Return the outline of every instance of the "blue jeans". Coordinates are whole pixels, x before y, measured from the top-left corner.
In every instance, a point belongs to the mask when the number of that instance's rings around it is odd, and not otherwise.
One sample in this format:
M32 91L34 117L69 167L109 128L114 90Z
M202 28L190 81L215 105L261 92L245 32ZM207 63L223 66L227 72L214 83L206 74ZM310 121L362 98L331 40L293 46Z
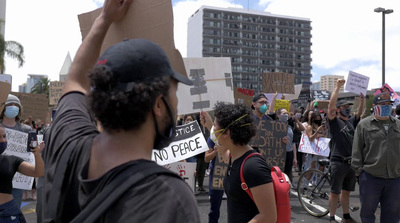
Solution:
M359 175L360 194L361 206L360 216L363 223L375 223L375 212L379 202L381 205L381 217L380 222L385 223L396 223L400 222L400 178L390 179L377 178L363 171Z
M26 222L24 216L17 205L14 199L10 201L0 205L0 222L3 223L24 223Z
M15 204L16 202L18 208L21 208L22 200L24 192L24 190L23 189L19 189L13 188L12 190L12 194L15 201Z
M212 185L213 169L210 169L209 182L209 186L210 204L209 223L218 223L218 220L220 216L220 208L222 201L222 199L224 192L223 190L214 190L212 189Z

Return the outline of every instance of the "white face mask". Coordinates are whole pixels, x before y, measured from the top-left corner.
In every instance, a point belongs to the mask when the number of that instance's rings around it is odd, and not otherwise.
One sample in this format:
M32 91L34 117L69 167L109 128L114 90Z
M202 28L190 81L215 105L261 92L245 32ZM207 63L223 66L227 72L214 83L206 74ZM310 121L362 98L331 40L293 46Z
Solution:
M216 144L214 145L218 145L219 147L219 143L216 136L215 137L214 129L214 125L213 125L210 132L210 139Z

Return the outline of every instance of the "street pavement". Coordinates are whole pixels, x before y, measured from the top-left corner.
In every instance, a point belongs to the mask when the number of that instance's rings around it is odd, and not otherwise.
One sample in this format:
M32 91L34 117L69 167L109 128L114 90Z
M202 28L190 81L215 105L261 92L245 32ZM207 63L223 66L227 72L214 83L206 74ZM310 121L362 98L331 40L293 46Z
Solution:
M325 223L329 222L329 216L325 216L321 218L314 217L308 214L301 206L297 196L297 192L295 190L291 190L290 200L292 208L291 219L291 223ZM210 206L208 193L201 193L196 195L198 206L202 223L208 223L208 215ZM36 201L24 201L21 209L28 223L37 223L35 209L36 205ZM350 194L350 206L360 206L358 185L356 185L356 191ZM225 198L222 203L221 210L220 222L223 223L227 222L227 204ZM342 211L340 206L337 211L336 216L336 220L340 222L343 215ZM355 212L350 212L351 216L360 223L359 210ZM294 185L297 185L298 173L294 171ZM377 219L376 223L379 223L380 209L378 208L376 215ZM204 180L204 188L208 188L208 176Z

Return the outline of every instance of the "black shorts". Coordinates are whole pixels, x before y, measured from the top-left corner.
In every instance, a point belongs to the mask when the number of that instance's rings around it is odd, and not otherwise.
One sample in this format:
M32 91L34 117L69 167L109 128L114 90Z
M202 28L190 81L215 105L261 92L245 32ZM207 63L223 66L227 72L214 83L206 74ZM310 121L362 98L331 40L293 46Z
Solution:
M350 164L346 163L331 161L330 169L331 173L331 192L336 194L340 194L342 189L343 190L350 191L354 191L355 189L356 179L354 170L352 169Z

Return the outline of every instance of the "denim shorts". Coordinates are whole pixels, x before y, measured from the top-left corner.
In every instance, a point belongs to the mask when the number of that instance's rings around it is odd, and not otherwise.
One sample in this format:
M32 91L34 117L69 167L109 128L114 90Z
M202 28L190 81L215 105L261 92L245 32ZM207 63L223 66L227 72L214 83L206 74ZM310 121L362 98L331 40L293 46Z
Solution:
M339 162L331 161L330 169L331 173L331 192L335 194L340 194L342 189L343 190L350 191L354 191L355 189L356 179L354 170L352 169L350 164Z
M10 223L17 222L24 223L26 222L24 216L18 207L14 199L10 201L0 205L0 222L3 223Z

